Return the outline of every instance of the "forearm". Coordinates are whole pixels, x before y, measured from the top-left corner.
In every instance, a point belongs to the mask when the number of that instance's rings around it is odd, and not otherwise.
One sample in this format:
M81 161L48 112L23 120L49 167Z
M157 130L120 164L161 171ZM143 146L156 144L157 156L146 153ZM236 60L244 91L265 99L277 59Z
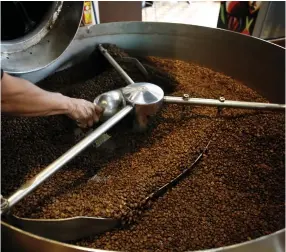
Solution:
M17 115L28 116L44 116L60 114L68 114L70 98L69 98L58 93L54 93L46 91L40 88L26 80L11 76L5 73L1 82L1 112Z

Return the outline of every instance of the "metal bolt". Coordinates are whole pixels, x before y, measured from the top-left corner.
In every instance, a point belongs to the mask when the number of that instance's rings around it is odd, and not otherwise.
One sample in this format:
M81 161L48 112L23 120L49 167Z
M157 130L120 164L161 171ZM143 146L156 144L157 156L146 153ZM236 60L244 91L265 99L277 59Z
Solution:
M183 100L188 100L190 98L189 94L183 94Z
M187 108L190 108L186 106L182 106L182 115L181 115L183 119L184 116L185 111L186 113ZM189 94L183 94L182 98L184 98L182 99L186 101L190 98Z
M219 97L219 101L222 102L226 101L225 100L225 98L223 97Z
M222 107L219 107L218 105L217 110L217 116L220 116L222 113ZM218 101L219 100L221 102L225 102L225 99L223 96L219 97Z

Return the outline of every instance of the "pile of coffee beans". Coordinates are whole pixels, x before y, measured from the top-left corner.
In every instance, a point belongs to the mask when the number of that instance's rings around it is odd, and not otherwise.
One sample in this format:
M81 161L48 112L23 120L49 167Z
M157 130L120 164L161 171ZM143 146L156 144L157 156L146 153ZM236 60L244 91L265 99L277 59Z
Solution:
M77 216L110 217L125 220L130 225L98 236L92 236L72 243L79 245L95 248L126 251L176 251L195 250L219 247L241 242L269 234L284 227L285 219L285 178L284 113L247 110L225 109L219 114L216 108L200 107L188 107L174 104L165 106L150 123L148 130L144 132L132 132L132 116L126 118L107 133L112 137L99 148L91 146L18 204L14 209L14 215L30 218L63 218ZM21 118L2 116L2 194L8 195L75 144L74 132L76 125L70 119L60 116L41 118ZM105 45L111 54L131 77L136 82L147 81L161 86L166 94L180 96L187 92L191 97L216 98L223 96L227 99L262 102L268 102L262 96L232 78L192 63L152 57L140 59L148 73L148 79L142 75L136 66L121 59L129 55L113 45ZM126 85L124 81L96 50L91 58L79 65L53 75L40 83L41 88L92 101L97 95ZM148 208L140 208L147 196L174 178L192 164L209 140L211 140L208 151L200 163L195 166L188 177L159 199L150 203Z

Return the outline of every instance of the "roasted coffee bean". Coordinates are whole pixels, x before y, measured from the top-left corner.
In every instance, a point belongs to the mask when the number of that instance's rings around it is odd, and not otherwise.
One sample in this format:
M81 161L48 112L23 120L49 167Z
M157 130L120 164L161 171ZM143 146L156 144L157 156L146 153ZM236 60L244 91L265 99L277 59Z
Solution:
M15 206L13 210L15 215L30 218L62 218L78 216L110 217L120 219L128 226L97 236L90 237L71 243L94 248L127 251L181 251L206 249L229 245L245 241L269 234L284 227L285 219L285 198L284 169L285 165L284 126L285 118L283 113L233 109L224 109L219 115L216 108L198 107L185 107L173 104L164 106L151 123L146 132L132 132L133 115L124 119L108 132L111 136L115 148L110 152L90 147ZM2 116L1 126L2 130L2 195L7 196L57 158L76 143L73 132L76 126L71 120L62 116L57 116L42 118L23 118ZM235 79L196 64L181 61L149 57L140 59L149 73L148 81L162 87L166 94L180 96L187 93L192 97L215 98L223 96L227 99L262 102L268 101ZM125 86L125 82L96 50L87 61L66 70L56 73L39 83L40 87L75 97L93 101L96 96L104 92ZM174 178L193 163L209 140L211 141L208 151L185 179L159 199L146 201L147 196ZM124 62L122 58L130 55L113 45L104 45L135 82L147 81L134 64Z

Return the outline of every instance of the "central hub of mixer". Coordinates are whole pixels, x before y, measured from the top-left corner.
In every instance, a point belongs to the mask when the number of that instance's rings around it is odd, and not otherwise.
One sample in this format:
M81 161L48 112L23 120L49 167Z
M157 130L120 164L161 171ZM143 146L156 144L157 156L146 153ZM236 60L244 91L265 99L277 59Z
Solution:
M146 105L146 106L160 103L162 102L164 97L164 93L162 89L158 86L150 83L144 83L136 83L129 85L121 90L123 94L125 99L130 103L136 105Z
M142 126L146 126L149 117L155 115L160 108L163 102L164 94L163 90L159 86L149 83L144 82L138 83L131 84L121 89L110 91L102 94L97 97L93 102L104 109L103 115L101 118L102 121L106 121L113 116L120 110L125 106L129 104L134 107L135 115L138 123Z

